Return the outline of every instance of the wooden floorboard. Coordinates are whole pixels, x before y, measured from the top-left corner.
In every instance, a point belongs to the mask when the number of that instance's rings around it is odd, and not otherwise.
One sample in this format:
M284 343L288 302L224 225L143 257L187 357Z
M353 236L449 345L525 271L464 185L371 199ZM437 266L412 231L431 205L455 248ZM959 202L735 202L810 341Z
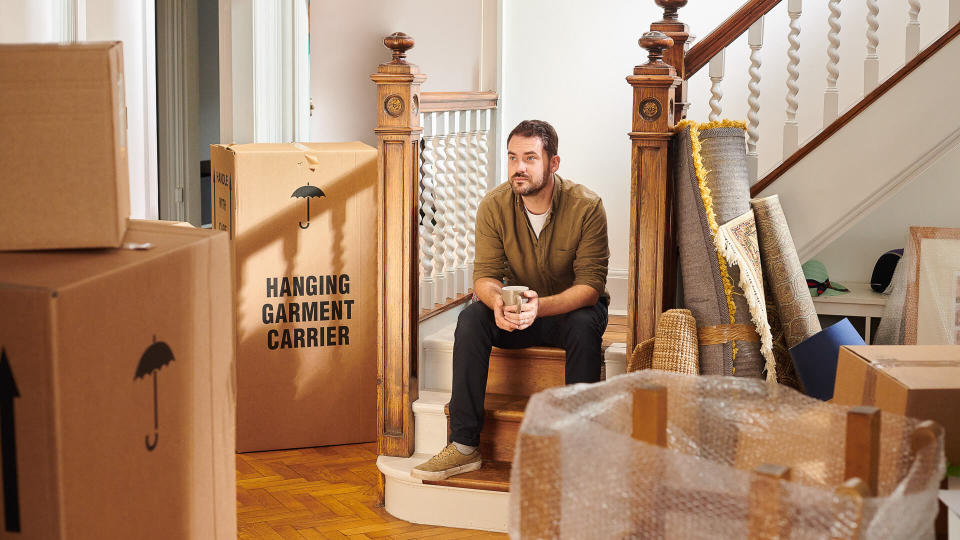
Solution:
M351 539L382 538L387 539L508 538L505 534L413 524L393 517L377 504L376 485L379 473L376 467L376 443L241 454L236 455L238 531L239 539L314 539L347 538Z

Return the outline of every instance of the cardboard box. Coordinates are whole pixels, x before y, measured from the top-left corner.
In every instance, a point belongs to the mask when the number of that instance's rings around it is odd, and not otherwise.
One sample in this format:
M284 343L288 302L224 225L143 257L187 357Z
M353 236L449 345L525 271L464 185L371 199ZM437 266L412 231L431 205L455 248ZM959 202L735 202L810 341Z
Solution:
M231 232L236 260L237 358L238 380L237 449L241 452L363 442L376 439L377 206L375 200L377 150L361 143L216 145L211 147L213 227Z
M98 43L0 45L0 211L0 250L27 250L108 247L119 247L130 212L122 49L121 42Z
M124 539L236 539L236 506L234 450L235 391L232 318L224 311L232 301L228 237L224 234L151 222L131 221L124 241L153 246L143 250L117 249L0 253L0 439L5 496L0 517L0 538L17 530L17 538Z
M837 375L833 402L842 405L873 405L885 411L923 420L934 420L945 428L945 449L947 461L960 464L960 346L930 346L865 346L841 347L838 359Z

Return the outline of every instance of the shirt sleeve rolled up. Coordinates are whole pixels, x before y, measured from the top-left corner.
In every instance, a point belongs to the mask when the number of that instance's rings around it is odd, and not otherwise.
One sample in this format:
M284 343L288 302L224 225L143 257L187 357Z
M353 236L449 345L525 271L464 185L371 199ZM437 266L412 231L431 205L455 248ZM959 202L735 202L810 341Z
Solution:
M609 250L606 215L602 202L598 199L593 209L587 213L583 222L581 237L577 250L573 266L575 276L574 285L586 285L595 289L600 295L604 294L608 270Z

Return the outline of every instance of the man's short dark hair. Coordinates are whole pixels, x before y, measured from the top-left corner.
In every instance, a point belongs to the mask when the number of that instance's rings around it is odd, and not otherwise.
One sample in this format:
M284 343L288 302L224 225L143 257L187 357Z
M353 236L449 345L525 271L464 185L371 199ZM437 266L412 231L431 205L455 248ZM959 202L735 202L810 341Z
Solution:
M516 135L524 137L536 137L540 139L547 156L548 161L557 154L558 148L558 137L556 132L552 125L545 121L539 120L524 120L517 125L509 134L507 142L509 144L510 139Z

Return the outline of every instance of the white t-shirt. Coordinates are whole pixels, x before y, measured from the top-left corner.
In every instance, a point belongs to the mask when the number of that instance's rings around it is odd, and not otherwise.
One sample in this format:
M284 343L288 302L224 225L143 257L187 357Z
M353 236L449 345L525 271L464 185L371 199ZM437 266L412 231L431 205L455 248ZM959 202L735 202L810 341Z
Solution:
M530 211L524 208L533 229L537 237L538 238L548 217L550 213L550 208L544 213L539 215L531 213Z

